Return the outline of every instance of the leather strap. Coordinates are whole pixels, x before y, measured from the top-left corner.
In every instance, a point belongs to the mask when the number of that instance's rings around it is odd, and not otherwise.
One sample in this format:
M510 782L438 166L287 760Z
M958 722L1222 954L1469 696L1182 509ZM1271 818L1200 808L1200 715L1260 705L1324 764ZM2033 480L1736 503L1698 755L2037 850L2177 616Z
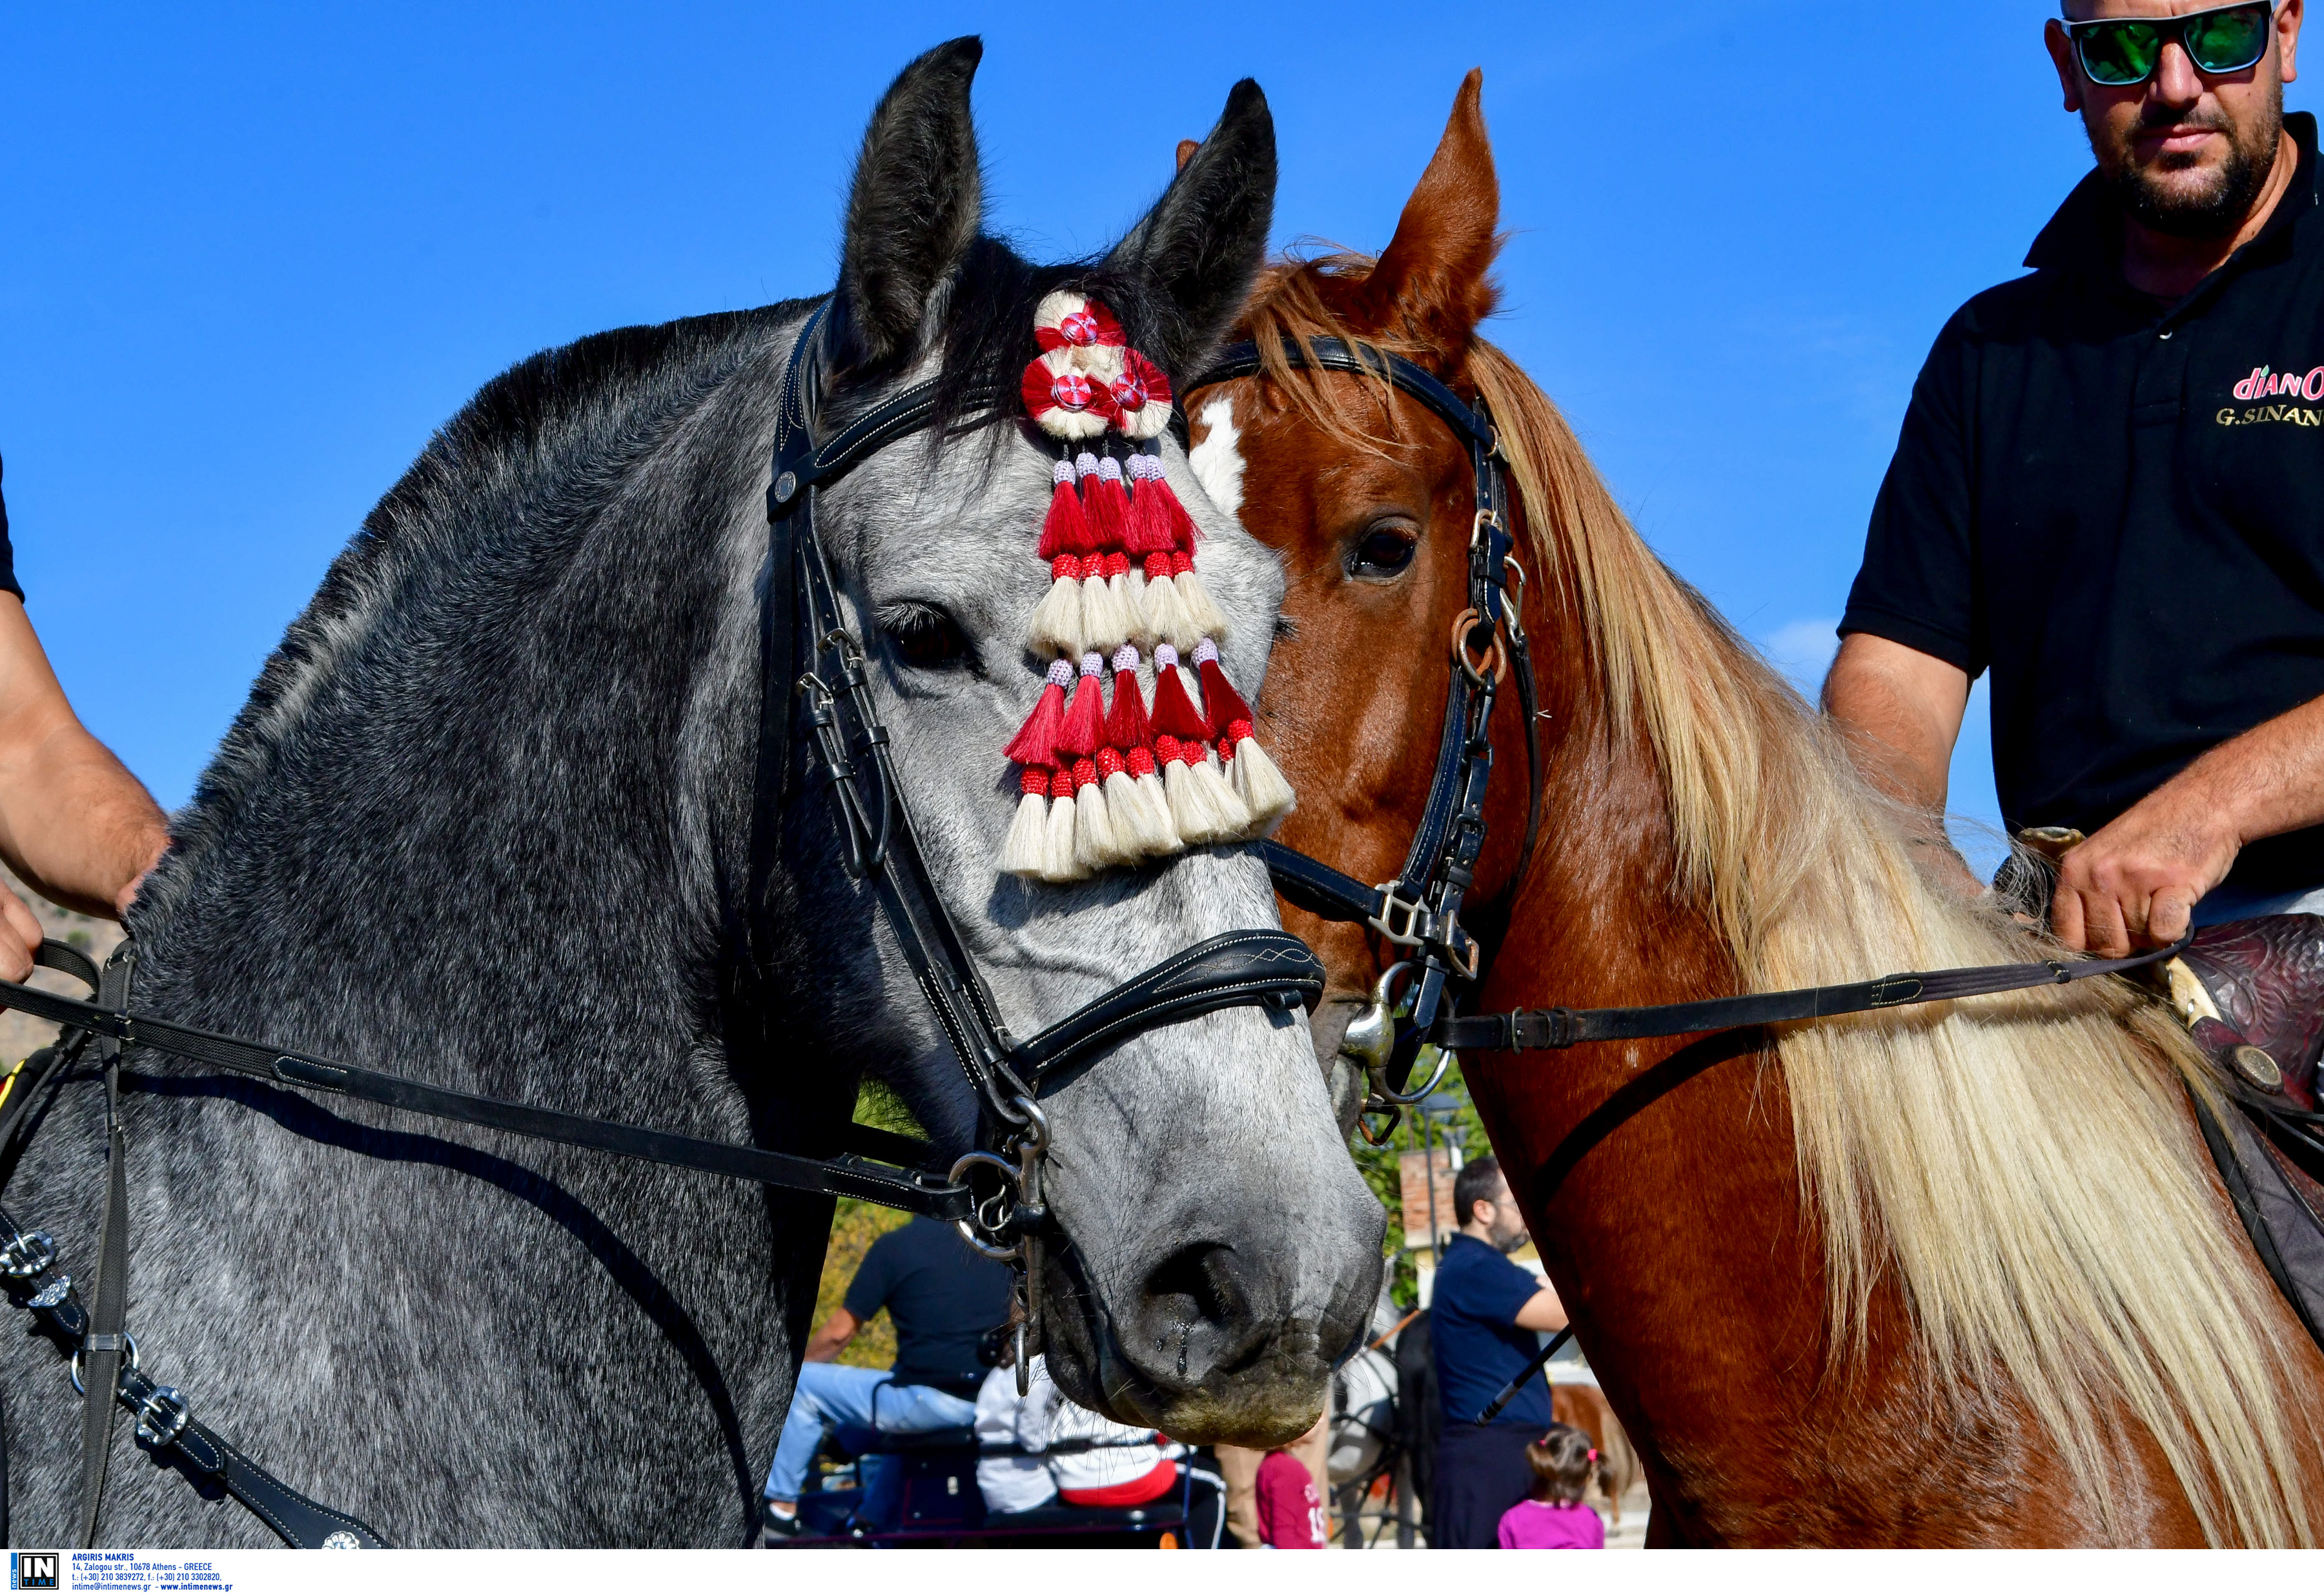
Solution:
M1333 922L1367 922L1381 914L1387 896L1379 887L1369 886L1314 859L1268 839L1254 844L1254 849L1265 862L1278 894L1297 907Z
M95 1303L83 1344L86 1364L83 1403L80 1545L92 1548L96 1544L110 1448L125 1335L128 1203L125 1184L125 1148L120 1105L121 1046L116 1037L101 1037L98 1044L106 1092L106 1184L102 1210ZM99 1001L118 1011L127 1007L134 965L134 943L124 941L102 970L97 987Z
M109 1418L124 1407L141 1420L140 1443L155 1452L174 1450L198 1474L214 1480L264 1521L290 1546L305 1549L340 1545L378 1548L385 1544L374 1530L352 1517L327 1508L282 1482L192 1417L183 1394L155 1381L135 1363L117 1373L112 1387L115 1399L102 1402ZM12 1305L31 1312L42 1330L64 1351L81 1357L86 1399L93 1403L107 1387L96 1382L93 1316L69 1277L51 1266L7 1283ZM22 1240L24 1234L11 1215L0 1208L0 1228Z
M1325 978L1322 964L1304 942L1281 931L1241 930L1215 936L1169 957L1021 1044L1013 1055L1038 1085L1130 1036L1229 1007L1260 1001L1286 1011L1299 1006L1312 1011L1321 1000Z
M424 1115L783 1188L849 1196L950 1221L968 1215L966 1191L925 1171L882 1168L853 1153L825 1160L724 1143L456 1092L397 1075L211 1032L0 981L0 1005L89 1032L127 1046L144 1047L274 1083L336 1093ZM929 1155L922 1144L874 1130L851 1142L890 1154L909 1146L917 1164Z
M1584 1010L1560 1008L1441 1019L1428 1032L1427 1040L1448 1050L1555 1050L1594 1042L1657 1038L1832 1017L2033 988L2129 972L2170 959L2189 946L2191 935L2171 946L2120 959L2017 963L1892 974L1875 981L1664 1005Z

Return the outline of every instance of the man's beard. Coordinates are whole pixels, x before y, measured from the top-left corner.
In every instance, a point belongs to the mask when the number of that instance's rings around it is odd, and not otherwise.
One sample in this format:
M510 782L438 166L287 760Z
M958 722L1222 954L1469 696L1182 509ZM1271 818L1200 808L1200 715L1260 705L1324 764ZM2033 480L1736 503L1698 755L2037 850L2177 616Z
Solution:
M2144 114L2132 136L2171 126L2188 125L2214 129L2225 134L2229 143L2226 158L2210 171L2210 180L2194 191L2165 185L2162 179L2187 170L2165 155L2144 168L2132 158L2130 140L2110 159L2098 151L2100 168L2126 213L2151 231L2179 237L2210 238L2233 235L2248 217L2252 205L2272 172L2282 132L2281 90L2278 87L2264 119L2246 143L2222 115L2197 120L2166 109L2150 117Z

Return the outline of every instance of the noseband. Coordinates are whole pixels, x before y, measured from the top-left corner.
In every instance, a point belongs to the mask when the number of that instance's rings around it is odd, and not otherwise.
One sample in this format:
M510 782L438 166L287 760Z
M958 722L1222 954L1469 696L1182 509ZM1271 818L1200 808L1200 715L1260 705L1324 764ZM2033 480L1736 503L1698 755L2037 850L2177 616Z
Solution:
M973 1245L1014 1268L1019 1388L1039 1343L1041 1245L1057 1229L1041 1192L1048 1126L1038 1102L1134 1036L1234 1006L1260 1005L1286 1014L1316 1006L1323 970L1305 944L1277 929L1230 931L1184 949L1021 1042L1010 1037L925 862L871 690L865 651L841 609L815 521L816 495L882 447L929 428L939 410L934 382L898 392L819 445L814 423L822 401L819 339L829 305L813 312L789 352L781 388L761 598L762 698L750 844L744 955L758 998L755 1028L771 1036L779 925L770 903L798 766L811 766L826 789L847 878L870 889L980 1104L978 1148L937 1175L927 1142L850 1123L832 1134L842 1150L824 1158L714 1141L456 1092L408 1077L205 1031L131 1010L135 945L125 941L102 972L70 946L48 942L38 961L84 981L98 999L89 1002L0 980L0 1004L65 1026L65 1034L0 1085L0 1167L10 1167L44 1116L32 1106L95 1043L107 1091L107 1179L92 1304L61 1268L54 1239L1 1212L0 1286L69 1360L75 1388L86 1388L79 1540L94 1543L116 1406L135 1415L139 1444L235 1497L293 1547L383 1544L375 1530L290 1489L192 1417L186 1395L143 1374L126 1323L127 1195L120 1104L124 1056L141 1047L280 1086L357 1098L401 1111L779 1188L857 1199L954 1222ZM1000 413L1001 393L972 390L964 408L983 420ZM0 1538L6 1535L5 1432L0 1424Z

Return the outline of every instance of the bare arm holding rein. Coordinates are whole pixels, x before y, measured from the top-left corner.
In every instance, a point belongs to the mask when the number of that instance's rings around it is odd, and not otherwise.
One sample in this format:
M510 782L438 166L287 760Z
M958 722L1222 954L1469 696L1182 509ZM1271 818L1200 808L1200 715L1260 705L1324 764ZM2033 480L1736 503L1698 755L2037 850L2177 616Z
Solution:
M167 822L159 806L114 755L82 726L67 701L23 606L14 594L0 594L0 856L33 889L62 906L103 917L118 918L134 899L137 885L167 847ZM13 894L0 893L0 976L22 980L42 934L33 915Z

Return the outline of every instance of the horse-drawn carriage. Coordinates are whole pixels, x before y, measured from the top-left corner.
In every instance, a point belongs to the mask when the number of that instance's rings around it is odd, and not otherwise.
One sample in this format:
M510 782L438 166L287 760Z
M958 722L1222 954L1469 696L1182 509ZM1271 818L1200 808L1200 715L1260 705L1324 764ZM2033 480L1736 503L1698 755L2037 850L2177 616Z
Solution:
M991 1511L977 1483L977 1462L998 1451L1023 1456L1022 1449L983 1443L966 1426L917 1434L887 1434L841 1427L830 1435L817 1459L817 1478L798 1503L802 1533L767 1543L784 1546L1028 1545L1064 1544L1100 1547L1218 1549L1223 1525L1223 1488L1211 1456L1191 1449L1180 1459L1177 1486L1149 1502L1120 1506L1084 1506L1055 1498L1028 1511ZM877 1515L863 1510L873 1495L884 1498Z

